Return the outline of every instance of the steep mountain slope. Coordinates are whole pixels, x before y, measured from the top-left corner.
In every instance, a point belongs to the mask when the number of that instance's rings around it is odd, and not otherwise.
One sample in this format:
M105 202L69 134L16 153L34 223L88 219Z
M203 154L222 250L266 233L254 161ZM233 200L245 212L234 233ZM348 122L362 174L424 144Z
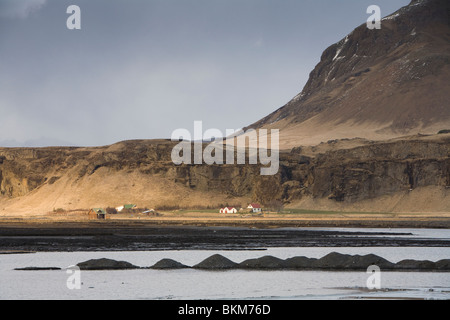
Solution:
M332 139L360 137L372 139L383 139L419 133L435 133L440 130L450 128L450 2L445 0L414 0L410 4L382 20L380 30L370 30L364 23L342 40L326 49L322 55L320 62L311 73L309 79L302 92L283 107L252 125L248 128L276 128L281 130L282 147L289 148L298 145L315 144Z

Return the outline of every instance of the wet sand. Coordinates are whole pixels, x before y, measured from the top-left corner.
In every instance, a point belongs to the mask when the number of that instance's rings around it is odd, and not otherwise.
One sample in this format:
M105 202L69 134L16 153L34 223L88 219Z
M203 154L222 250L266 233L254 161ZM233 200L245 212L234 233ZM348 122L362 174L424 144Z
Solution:
M292 224L284 225L265 225L260 222L253 224L251 228L241 225L237 227L225 226L203 225L197 221L192 225L181 225L159 224L154 221L124 221L109 220L105 221L77 222L30 223L6 222L0 223L0 252L23 251L43 251L47 252L70 251L141 251L164 250L260 250L271 247L405 247L450 247L450 240L442 239L431 239L414 237L401 229L396 229L391 232L366 231L346 229L347 230L327 230L301 229L295 228L303 225ZM271 227L261 228L254 227L261 225ZM408 225L413 228L418 225ZM340 225L341 228L349 225Z

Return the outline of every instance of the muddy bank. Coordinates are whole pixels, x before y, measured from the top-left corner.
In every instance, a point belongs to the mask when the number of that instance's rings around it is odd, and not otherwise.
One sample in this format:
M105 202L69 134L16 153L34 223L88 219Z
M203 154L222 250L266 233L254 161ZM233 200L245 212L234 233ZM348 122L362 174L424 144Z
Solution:
M14 250L44 252L73 251L141 251L164 250L260 250L272 247L450 247L450 239L422 238L415 237L411 234L397 230L392 232L333 230L323 230L288 228L280 229L265 229L218 227L181 227L127 226L103 225L99 227L92 227L69 225L50 226L46 225L27 227L12 226L6 227L0 227L0 253Z
M235 215L218 217L217 214L199 214L187 212L184 216L180 217L173 213L164 213L165 217L156 217L148 218L142 217L136 218L120 218L116 215L112 216L111 220L101 221L66 217L59 220L55 217L45 216L26 218L14 218L8 217L0 218L0 228L7 227L32 228L86 228L91 230L97 228L123 228L121 229L148 227L181 227L185 226L200 227L222 227L267 229L272 228L304 228L309 227L332 228L416 228L439 229L450 229L450 216L443 214L438 215L416 214L399 214L395 216L389 213L369 214L360 213L356 214L335 214L331 213L309 214L298 214L286 215L266 214L262 217L242 217Z
M436 262L415 260L403 260L397 263L393 263L381 257L371 254L362 256L360 255L349 255L333 252L319 259L303 257L304 256L289 258L285 260L270 256L266 256L255 259L250 259L237 263L230 260L222 255L216 254L191 267L170 259L162 259L151 267L139 267L125 261L118 261L104 258L100 259L94 259L76 264L82 270L94 270L98 271L107 270L153 269L160 270L164 270L190 268L201 270L227 270L236 269L259 270L321 270L328 271L332 270L347 271L365 271L370 267L375 266L385 271L403 271L450 272L450 259L444 259ZM16 268L15 270L25 271L60 270L59 268L46 267L48 268L25 267L27 268Z

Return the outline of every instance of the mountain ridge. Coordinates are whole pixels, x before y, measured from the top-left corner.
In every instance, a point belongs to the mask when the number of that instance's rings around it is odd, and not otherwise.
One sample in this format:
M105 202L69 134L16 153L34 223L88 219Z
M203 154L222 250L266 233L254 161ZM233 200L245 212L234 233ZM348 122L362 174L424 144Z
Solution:
M444 0L414 0L407 6L382 19L380 30L369 30L365 24L359 26L343 39L324 50L320 61L312 71L308 81L301 92L284 106L244 129L278 128L281 132L282 145L288 148L303 144L315 144L332 139L361 137L376 140L382 140L395 137L420 133L432 134L450 127L450 3Z

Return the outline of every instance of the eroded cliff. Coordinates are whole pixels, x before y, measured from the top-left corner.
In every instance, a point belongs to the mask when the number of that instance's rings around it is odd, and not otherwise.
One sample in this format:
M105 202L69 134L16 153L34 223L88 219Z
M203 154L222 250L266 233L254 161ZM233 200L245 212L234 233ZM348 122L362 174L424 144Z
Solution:
M173 165L170 154L175 143L161 140L126 141L111 146L92 148L72 148L0 149L0 206L14 207L15 203L26 203L28 207L41 210L87 208L98 205L113 206L128 202L139 203L143 206L188 207L212 207L227 203L243 204L247 201L255 201L267 204L275 201L288 205L306 199L324 199L344 206L401 193L406 193L428 187L434 187L445 195L450 192L450 135L419 136L382 142L365 142L356 147L346 148L341 147L342 141L330 141L313 148L316 152L299 147L280 154L280 168L275 176L261 176L259 165ZM435 211L433 204L423 203L421 211Z

